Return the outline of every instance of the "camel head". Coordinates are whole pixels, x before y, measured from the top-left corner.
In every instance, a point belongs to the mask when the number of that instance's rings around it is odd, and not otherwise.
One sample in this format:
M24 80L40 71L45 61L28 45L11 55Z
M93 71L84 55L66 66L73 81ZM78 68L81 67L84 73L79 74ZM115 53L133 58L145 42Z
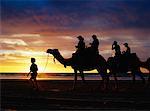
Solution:
M63 64L66 69L66 64L65 60L61 55L58 49L48 49L47 52L48 53L53 55L54 57L54 61L55 63L55 58L62 64Z
M47 53L53 54L55 54L59 53L58 49L49 49L48 48Z
M48 53L53 55L54 57L59 56L60 56L60 53L58 49L48 49L47 52Z

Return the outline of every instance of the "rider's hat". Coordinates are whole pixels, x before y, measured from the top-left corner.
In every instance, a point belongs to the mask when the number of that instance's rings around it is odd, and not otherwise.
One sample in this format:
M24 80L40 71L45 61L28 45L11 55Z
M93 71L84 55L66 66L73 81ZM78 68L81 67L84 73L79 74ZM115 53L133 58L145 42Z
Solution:
M85 39L81 36L76 37L80 40L84 40Z
M95 39L98 37L96 35L92 35L92 38Z
M114 41L114 44L117 44L117 41Z

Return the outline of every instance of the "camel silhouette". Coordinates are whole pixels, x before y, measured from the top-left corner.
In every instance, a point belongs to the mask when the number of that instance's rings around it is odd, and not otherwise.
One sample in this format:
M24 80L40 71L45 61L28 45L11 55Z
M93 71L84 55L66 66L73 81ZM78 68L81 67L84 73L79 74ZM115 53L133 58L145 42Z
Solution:
M58 49L48 49L47 52L48 53L52 54L58 61L66 67L66 66L70 66L73 68L74 72L74 79L73 90L75 87L77 79L77 76L78 70L82 79L83 83L85 83L84 75L84 71L88 71L96 69L101 76L102 77L103 85L104 88L107 88L109 81L109 77L111 73L114 77L115 83L115 88L118 89L118 84L117 73L126 73L130 70L133 78L133 84L135 81L135 75L139 76L142 80L144 84L145 82L145 80L143 76L141 70L140 72L140 67L141 67L145 68L149 70L149 75L148 80L150 83L150 58L148 58L146 62L142 62L137 56L136 53L132 53L132 54L126 57L126 56L121 55L117 62L114 57L109 57L107 61L102 56L98 54L98 55L91 54L90 50L87 48L85 52L84 50L84 55L82 55L78 57L74 57L74 53L72 57L68 58L64 58L60 53ZM110 74L107 74L107 69L111 70L110 71Z
M145 82L145 80L143 76L141 70L140 72L140 67L142 67L148 69L150 73L150 58L146 60L148 61L144 62L141 62L139 58L137 57L136 53L133 53L127 56L121 55L120 58L119 57L116 61L115 57L109 57L107 61L107 67L110 71L110 75L111 73L114 77L115 83L115 88L118 88L118 82L116 74L119 73L127 73L128 71L132 71L131 72L133 79L133 83L135 83L135 75L139 76L142 80L144 84ZM148 79L150 82L150 76L149 74L149 79Z
M74 79L73 90L75 87L77 79L77 74L79 70L79 72L83 82L85 83L84 75L84 71L88 71L96 69L101 76L102 77L103 85L104 88L107 88L108 79L109 79L107 75L107 64L105 58L100 55L99 54L95 56L96 55L92 56L90 53L89 56L86 52L83 56L79 57L75 57L77 56L74 57L74 53L73 56L70 58L65 59L60 53L58 49L48 49L47 52L48 53L52 54L54 57L55 58L62 64L66 67L67 66L71 66L73 68L74 72Z

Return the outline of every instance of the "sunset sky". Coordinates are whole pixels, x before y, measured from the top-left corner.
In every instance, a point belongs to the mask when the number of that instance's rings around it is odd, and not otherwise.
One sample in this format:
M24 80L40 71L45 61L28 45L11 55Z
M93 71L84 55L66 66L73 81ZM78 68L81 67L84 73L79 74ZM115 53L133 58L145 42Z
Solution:
M127 42L131 48L131 50L134 54L136 52L139 58L144 62L150 55L150 0L1 0L0 5L0 16L0 62L0 72L28 72L31 64L30 59L31 57L35 57L37 61L36 63L39 68L39 72L73 72L73 70L69 67L65 69L60 63L56 62L56 64L53 63L53 58L54 57L50 56L47 68L44 70L45 65L47 60L47 55L46 50L49 48L55 48L59 49L62 54L65 58L71 57L73 52L76 50L74 46L78 43L77 36L82 35L85 39L86 45L89 46L89 44L92 40L91 35L96 34L100 41L99 51L102 56L106 59L112 55L111 45L115 39L121 45L121 50L124 50L123 43Z

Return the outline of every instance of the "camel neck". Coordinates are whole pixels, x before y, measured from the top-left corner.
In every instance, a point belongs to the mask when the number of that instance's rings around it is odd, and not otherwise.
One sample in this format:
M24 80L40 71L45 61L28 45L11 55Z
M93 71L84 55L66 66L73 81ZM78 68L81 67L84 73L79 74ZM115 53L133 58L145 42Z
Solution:
M54 58L56 58L60 63L64 65L65 61L65 60L61 54L59 53L57 54L53 54Z

